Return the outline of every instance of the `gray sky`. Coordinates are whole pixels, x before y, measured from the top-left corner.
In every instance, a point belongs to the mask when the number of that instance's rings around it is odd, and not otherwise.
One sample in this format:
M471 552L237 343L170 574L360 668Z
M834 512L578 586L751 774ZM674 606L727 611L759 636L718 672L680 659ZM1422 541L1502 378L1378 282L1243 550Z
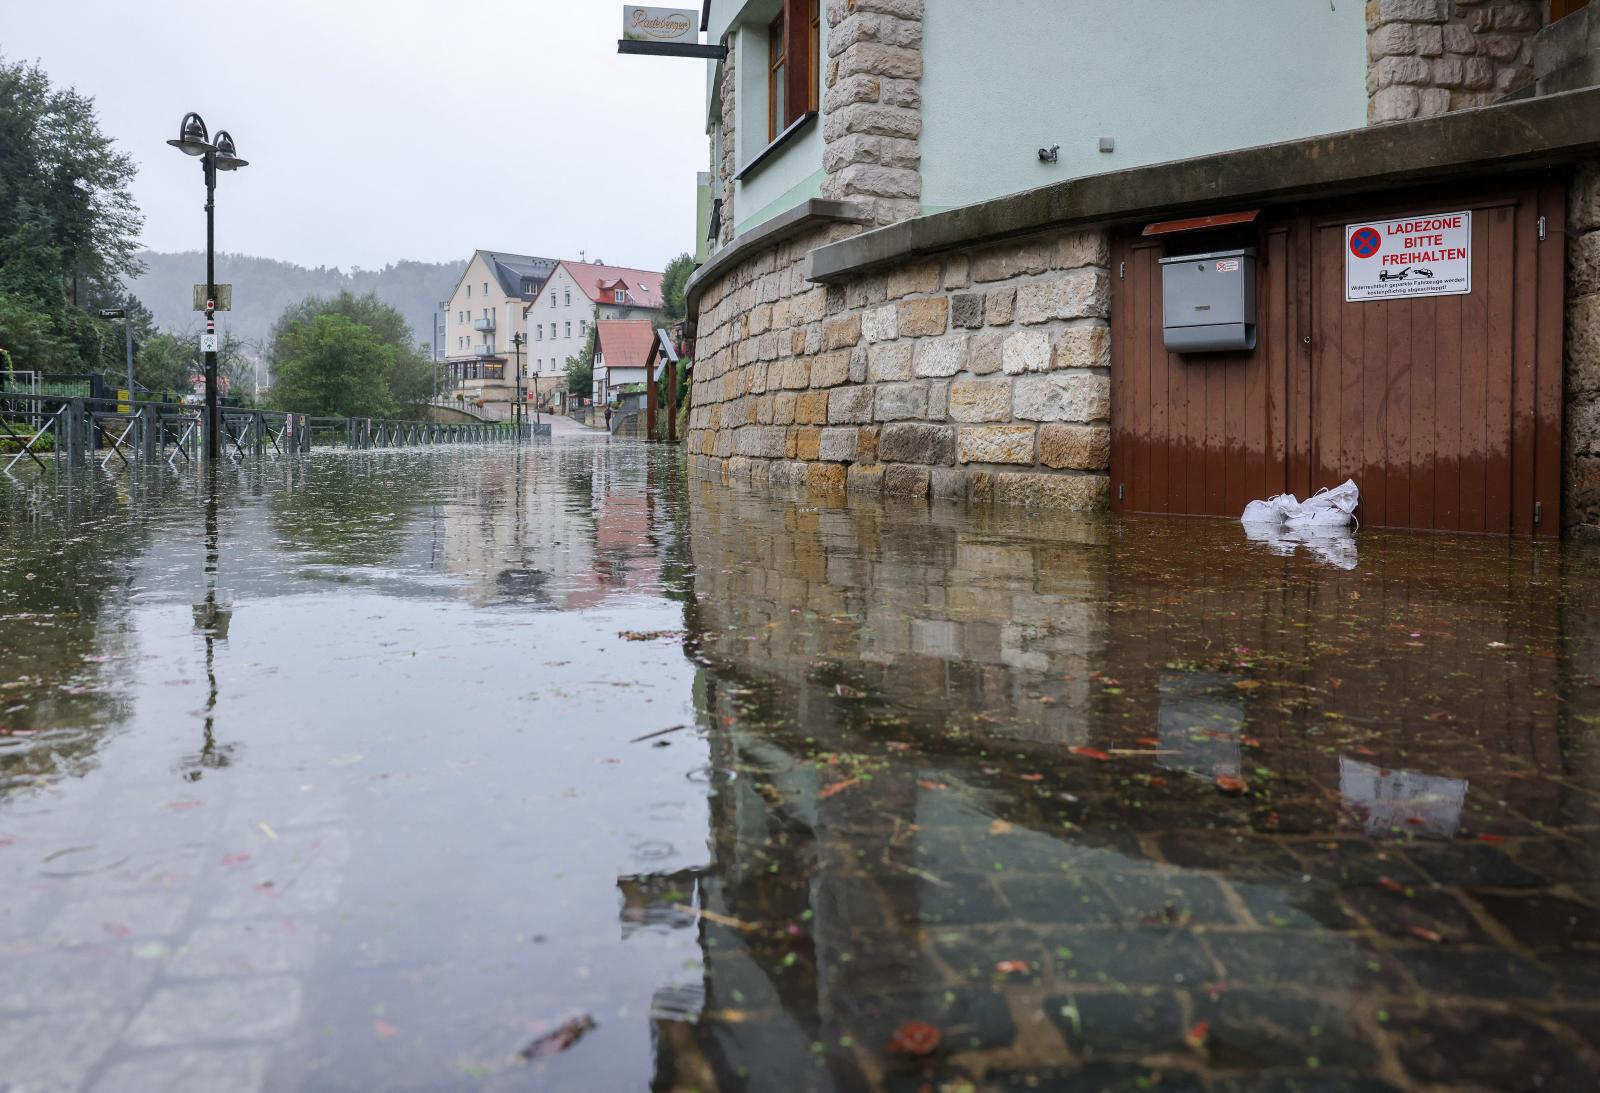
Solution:
M623 0L190 0L0 0L0 48L9 60L38 60L57 85L71 84L95 98L102 127L141 167L133 192L145 215L144 244L161 251L204 247L203 186L197 162L166 146L186 110L198 111L212 129L228 129L251 166L218 181L218 248L315 265L376 267L397 259L462 260L478 247L566 258L585 250L591 260L660 269L671 256L694 247L694 173L705 168L704 61L617 55Z

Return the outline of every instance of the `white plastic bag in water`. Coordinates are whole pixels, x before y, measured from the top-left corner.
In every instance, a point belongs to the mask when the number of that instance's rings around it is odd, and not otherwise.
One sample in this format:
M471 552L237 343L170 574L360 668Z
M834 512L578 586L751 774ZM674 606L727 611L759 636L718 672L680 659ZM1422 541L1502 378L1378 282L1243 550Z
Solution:
M1359 491L1352 479L1330 489L1326 488L1302 502L1292 494L1279 495L1263 500L1250 501L1240 520L1247 525L1285 525L1296 528L1338 528L1351 526L1354 522L1353 513L1359 502Z
M1353 513L1359 502L1359 491L1353 480L1347 479L1343 484L1329 489L1324 489L1299 504L1295 511L1286 515L1286 523L1292 528L1337 528L1348 527L1355 522Z

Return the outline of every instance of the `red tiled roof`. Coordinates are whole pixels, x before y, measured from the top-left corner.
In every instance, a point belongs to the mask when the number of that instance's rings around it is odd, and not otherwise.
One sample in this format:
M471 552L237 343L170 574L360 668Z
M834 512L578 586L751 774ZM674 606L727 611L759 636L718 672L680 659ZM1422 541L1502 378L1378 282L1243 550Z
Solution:
M608 368L642 368L646 366L652 342L655 336L651 320L598 320L597 325L597 349Z
M648 308L660 308L662 304L662 291L663 273L589 263L563 261L559 264L564 267L592 303L614 303L613 291L620 284L627 289L630 302L637 306Z

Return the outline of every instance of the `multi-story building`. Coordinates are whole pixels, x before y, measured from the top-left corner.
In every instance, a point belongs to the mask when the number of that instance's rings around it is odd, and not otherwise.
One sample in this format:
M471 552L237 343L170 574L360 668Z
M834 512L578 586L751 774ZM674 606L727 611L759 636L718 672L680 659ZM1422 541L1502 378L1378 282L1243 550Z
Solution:
M551 275L557 264L556 260L480 249L476 251L447 301L442 304L444 358L452 392L476 405L485 416L498 419L509 416L509 408L517 396L518 335L525 335L524 311ZM520 355L526 372L527 346L524 341Z
M700 25L708 33L712 251L684 288L694 362L688 441L697 473L898 495L1237 518L1249 499L1358 482L1362 525L1553 536L1566 524L1600 528L1600 278L1600 4L1579 0L1370 0L1365 4L1215 0L1202 4L1037 0L707 0Z
M586 350L590 325L596 320L655 320L662 307L662 273L596 263L560 261L535 296L522 310L529 340L525 351L530 383L537 381L541 401L549 401L560 386L568 358L580 358Z

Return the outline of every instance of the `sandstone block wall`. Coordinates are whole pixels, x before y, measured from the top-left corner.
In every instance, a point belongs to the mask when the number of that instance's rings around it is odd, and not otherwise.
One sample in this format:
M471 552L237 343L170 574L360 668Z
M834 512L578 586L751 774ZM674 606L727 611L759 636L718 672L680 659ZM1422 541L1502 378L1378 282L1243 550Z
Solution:
M812 248L857 230L840 226L795 239L757 256L707 288L701 302L688 449L698 471L715 475L905 496L1085 508L1102 504L1107 489L1110 442L1109 246L1104 231L1063 233L909 262L846 284L823 286L806 281L806 256Z
M828 0L826 7L828 29L822 125L824 144L822 197L852 201L864 208L876 224L893 223L919 214L922 183L920 170L921 98L920 83L923 72L923 0Z
M1369 123L1396 121L1492 103L1534 82L1533 38L1544 25L1548 0L1367 0L1368 58Z
M1567 226L1567 292L1565 346L1566 365L1565 418L1564 524L1585 525L1588 532L1600 536L1600 160L1591 160L1577 171L1570 187Z

